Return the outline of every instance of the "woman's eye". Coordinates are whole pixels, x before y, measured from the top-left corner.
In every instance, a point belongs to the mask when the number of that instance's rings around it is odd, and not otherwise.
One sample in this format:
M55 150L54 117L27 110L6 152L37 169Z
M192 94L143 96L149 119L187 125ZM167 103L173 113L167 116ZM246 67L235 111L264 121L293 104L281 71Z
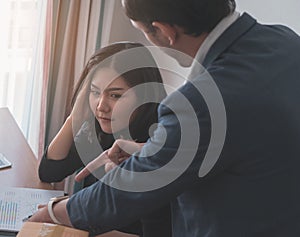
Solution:
M121 97L123 95L114 93L109 96L116 99L117 99Z
M91 88L90 93L95 96L99 96L100 94L100 92L92 89Z

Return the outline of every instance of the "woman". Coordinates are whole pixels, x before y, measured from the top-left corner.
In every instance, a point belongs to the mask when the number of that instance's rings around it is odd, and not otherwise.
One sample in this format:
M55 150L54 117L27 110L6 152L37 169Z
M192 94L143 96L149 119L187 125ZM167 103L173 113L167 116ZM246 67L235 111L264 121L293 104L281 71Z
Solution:
M117 138L129 139L141 143L145 142L149 137L149 128L157 122L157 109L158 103L147 103L151 101L159 102L167 95L162 85L162 78L148 49L139 43L121 42L102 48L91 57L83 71L76 87L72 102L73 110L56 136L46 150L41 160L39 168L39 177L44 182L57 182L72 174L95 158L105 150L109 149ZM145 219L130 226L124 227L121 231L138 234L142 236L157 236L157 232L164 236L170 236L171 224L169 206L150 214ZM81 188L91 185L106 173L103 168L96 176L90 175L84 179ZM146 67L138 67L132 70L128 70L132 65L142 61ZM146 82L147 86L141 86Z

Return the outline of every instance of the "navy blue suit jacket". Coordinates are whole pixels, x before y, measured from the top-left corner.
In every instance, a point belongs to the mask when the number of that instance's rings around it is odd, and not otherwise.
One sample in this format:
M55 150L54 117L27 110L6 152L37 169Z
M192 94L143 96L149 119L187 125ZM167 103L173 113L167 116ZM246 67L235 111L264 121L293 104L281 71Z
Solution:
M300 37L284 26L269 26L260 24L246 13L229 27L213 45L205 58L204 65L218 87L223 98L226 112L226 134L224 146L215 142L214 147L223 146L222 151L217 162L206 176L199 178L198 173L211 139L212 130L210 113L204 99L192 83L205 87L205 79L200 75L174 93L167 97L159 108L159 126L155 133L142 150L141 157L134 156L122 164L123 169L149 173L149 181L146 185L150 186L155 182L164 182L170 178L168 184L154 190L145 188L144 192L129 192L112 188L100 181L75 195L68 201L67 208L72 224L77 228L89 230L93 234L100 233L123 226L151 211L172 201L173 237L292 237L300 236L300 125ZM188 145L180 150L182 166L171 166L156 178L150 175L152 171L172 161L182 140L181 127L187 127L188 132L193 132L194 127L185 126L192 124L191 115L187 109L188 104L192 105L201 131L200 140L192 163L181 172L177 171L187 164L185 159L194 151ZM126 176L124 170L118 169L106 175L107 182L115 182L133 188L141 184L136 175ZM148 155L152 150L158 147L162 142L163 146L155 155ZM180 93L189 101L180 100Z

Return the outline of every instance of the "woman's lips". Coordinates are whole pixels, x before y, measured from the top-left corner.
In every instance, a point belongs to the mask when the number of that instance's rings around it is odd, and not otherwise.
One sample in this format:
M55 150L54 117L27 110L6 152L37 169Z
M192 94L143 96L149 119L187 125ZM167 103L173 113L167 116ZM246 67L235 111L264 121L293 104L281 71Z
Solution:
M104 117L99 116L99 117L96 118L99 120L106 121L107 122L111 122L112 120L112 119Z

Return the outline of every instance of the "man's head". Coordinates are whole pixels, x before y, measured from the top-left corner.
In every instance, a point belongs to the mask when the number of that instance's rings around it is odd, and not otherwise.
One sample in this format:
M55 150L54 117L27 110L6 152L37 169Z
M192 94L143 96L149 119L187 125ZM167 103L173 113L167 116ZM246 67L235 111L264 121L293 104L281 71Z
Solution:
M130 18L134 26L143 32L147 39L155 45L175 49L188 55L194 57L198 49L205 38L223 18L231 14L235 9L235 0L122 0L126 15Z
M186 34L197 36L201 35L203 33L208 33L216 26L219 21L234 11L235 7L235 0L122 0L127 15L131 20L143 23L147 27L149 31L154 31L155 29L152 24L154 22L163 22L172 25L176 25L184 29Z

